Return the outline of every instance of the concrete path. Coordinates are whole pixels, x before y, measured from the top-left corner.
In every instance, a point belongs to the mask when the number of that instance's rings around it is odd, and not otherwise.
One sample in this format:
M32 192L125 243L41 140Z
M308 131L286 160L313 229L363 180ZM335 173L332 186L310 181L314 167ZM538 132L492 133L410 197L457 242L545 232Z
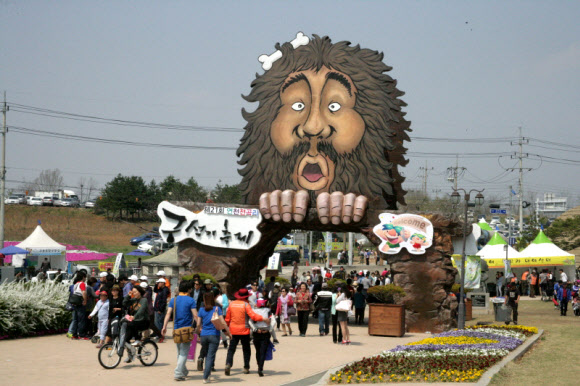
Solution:
M100 366L97 356L98 350L88 341L73 341L62 335L4 341L0 342L0 375L1 383L7 385L32 385L36 384L53 385L71 384L80 382L84 385L129 384L166 384L173 381L173 373L176 363L176 346L171 342L160 344L158 363L151 367L143 367L140 362L129 364L121 363L115 370L105 370ZM306 337L299 337L297 323L292 324L294 335L285 337L279 336L280 344L276 345L273 361L266 362L264 378L258 377L254 351L252 346L251 373L247 375L242 374L243 361L241 347L236 352L231 376L227 377L223 373L226 351L221 345L217 353L215 378L216 383L225 384L241 383L249 385L279 385L302 381L298 384L306 385L309 381L304 379L314 375L324 373L329 369L368 356L375 355L386 349L424 338L427 334L407 334L401 338L368 336L367 326L350 326L352 345L346 346L333 344L331 335L321 337L318 333L318 326L311 317ZM195 371L196 363L188 362L189 376L185 384L192 381L199 382L203 379L201 372Z

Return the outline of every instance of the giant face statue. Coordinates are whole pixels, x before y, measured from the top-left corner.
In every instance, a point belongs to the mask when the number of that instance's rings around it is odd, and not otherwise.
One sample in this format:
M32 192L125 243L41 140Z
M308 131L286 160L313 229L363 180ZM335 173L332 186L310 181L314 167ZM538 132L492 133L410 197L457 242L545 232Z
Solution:
M396 167L405 164L403 141L408 141L409 124L400 108L406 104L398 98L404 94L396 88L396 81L386 74L391 68L382 62L383 54L344 42L333 44L328 37L315 36L305 44L294 47L293 42L275 46L279 51L270 56L279 58L268 65L268 70L253 81L251 91L245 100L260 103L254 112L241 112L248 123L237 154L241 157L239 163L245 166L239 171L243 178L240 185L247 204L259 204L264 217L280 221L301 221L310 202L315 200L321 222L341 223L360 220L368 203L374 207L396 209L397 202L404 203L404 192L400 186L403 180Z

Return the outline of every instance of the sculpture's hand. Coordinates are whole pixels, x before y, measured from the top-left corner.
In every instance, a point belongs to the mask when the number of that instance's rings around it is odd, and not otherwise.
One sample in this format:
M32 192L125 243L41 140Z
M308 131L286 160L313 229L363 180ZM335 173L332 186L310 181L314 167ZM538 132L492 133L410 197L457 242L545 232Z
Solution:
M321 193L317 198L317 209L320 220L322 224L327 224L330 222L335 225L339 225L341 222L347 224L360 221L364 215L369 200L364 196L361 195L357 196L353 193L345 194L341 192L333 192L332 194L326 193Z
M309 199L308 191L302 190L297 192L290 190L285 190L284 192L277 190L272 192L264 193L260 196L259 203L260 211L265 219L271 219L275 221L291 222L292 221L299 223L303 221L306 216Z

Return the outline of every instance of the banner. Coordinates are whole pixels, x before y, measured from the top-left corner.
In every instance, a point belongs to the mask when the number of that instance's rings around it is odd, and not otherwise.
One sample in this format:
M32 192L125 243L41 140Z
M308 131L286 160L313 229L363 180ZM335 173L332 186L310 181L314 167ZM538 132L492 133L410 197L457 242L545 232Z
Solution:
M557 257L537 257L515 258L509 258L511 268L526 267L539 267L544 266L548 267L561 266L566 266L568 265L575 266L575 258L568 256L561 256ZM505 258L493 258L491 259L484 259L490 269L503 269L505 265L504 262Z
M481 257L474 255L466 256L465 279L464 284L465 288L474 289L480 287L481 275ZM461 255L453 255L452 258L453 264L458 270L459 275L461 275Z
M373 228L374 234L380 238L382 242L379 247L380 251L387 254L396 254L400 252L402 248L406 248L409 253L417 255L424 254L426 249L432 246L433 232L433 226L429 220L421 216L410 214L405 214L397 215L389 213L383 213L379 215L380 223Z
M114 267L114 263L112 262L100 262L98 265L100 271L106 271L109 269L111 269L111 271Z
M122 268L126 268L125 260L124 258L124 254L122 253L118 253L114 265L112 273L117 277L119 276L119 269Z
M345 249L345 244L342 242L333 242L331 243L330 243L332 252L333 251L340 251L344 249ZM318 251L327 251L328 254L328 252L326 246L326 242L318 242L317 246L316 247Z

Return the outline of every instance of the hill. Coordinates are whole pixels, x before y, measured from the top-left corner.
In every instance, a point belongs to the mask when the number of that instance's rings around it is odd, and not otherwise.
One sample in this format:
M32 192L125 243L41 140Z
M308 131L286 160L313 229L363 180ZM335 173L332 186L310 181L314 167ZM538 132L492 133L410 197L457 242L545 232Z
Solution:
M103 252L125 252L135 249L129 243L130 238L137 236L147 230L151 230L153 226L159 226L159 223L147 222L133 223L107 220L104 216L94 214L92 210L79 208L36 207L20 205L7 205L5 215L5 241L22 241L36 228L40 219L43 228L55 241L65 244L84 245L91 249Z

